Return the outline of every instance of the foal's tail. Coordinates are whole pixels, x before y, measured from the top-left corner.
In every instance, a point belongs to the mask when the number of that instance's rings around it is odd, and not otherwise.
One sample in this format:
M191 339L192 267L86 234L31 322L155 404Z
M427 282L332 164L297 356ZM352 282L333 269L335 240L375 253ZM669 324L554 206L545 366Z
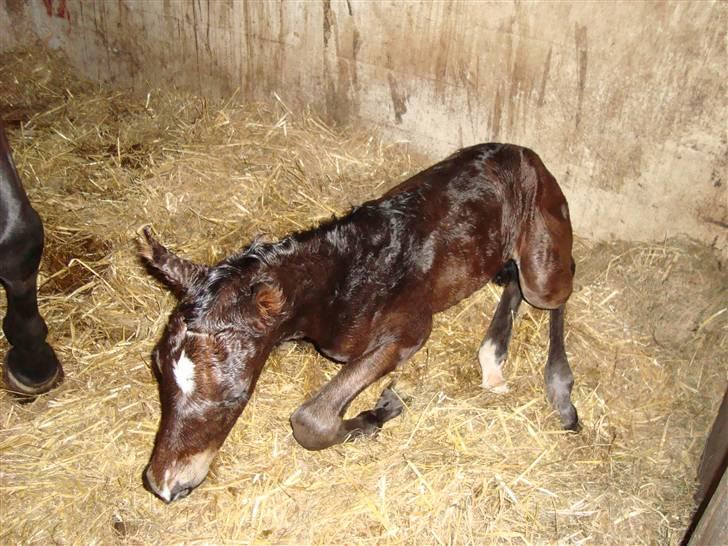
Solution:
M508 260L501 269L495 276L491 281L500 286L504 286L518 279L518 267L514 260Z

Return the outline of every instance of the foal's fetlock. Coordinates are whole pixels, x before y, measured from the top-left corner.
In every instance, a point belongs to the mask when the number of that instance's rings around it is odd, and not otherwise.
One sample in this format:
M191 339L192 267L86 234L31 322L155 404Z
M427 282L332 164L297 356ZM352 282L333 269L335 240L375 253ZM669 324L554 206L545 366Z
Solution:
M374 436L381 430L384 422L376 410L366 410L361 412L354 418L346 421L345 427L348 429L347 434L347 440L351 440L359 437Z
M559 395L548 390L548 398L554 408L559 414L563 430L569 430L577 432L582 429L579 423L577 410L571 401L570 397L562 397Z
M404 408L402 401L390 385L383 391L373 409L364 411L360 413L352 419L345 420L345 429L347 429L347 439L352 439L364 436L376 436L385 423L401 414Z

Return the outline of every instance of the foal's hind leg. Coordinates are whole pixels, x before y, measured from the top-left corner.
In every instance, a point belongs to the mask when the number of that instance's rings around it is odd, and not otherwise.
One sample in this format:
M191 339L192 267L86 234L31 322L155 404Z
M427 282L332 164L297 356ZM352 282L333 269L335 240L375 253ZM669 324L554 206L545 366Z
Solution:
M571 291L573 272L573 263L565 275L559 268L552 271L544 269L539 272L545 286L549 286L549 290L538 290L538 285L526 285L527 280L533 271L524 272L521 267L520 286L528 302L533 304L534 300L538 301L537 306L550 309L550 322L549 353L545 371L546 388L548 399L559 413L563 428L570 430L578 430L578 418L576 410L571 401L570 396L573 384L573 375L568 362L564 346L564 315L565 303Z
M503 376L502 369L507 355L508 347L511 336L514 317L522 300L521 292L518 285L516 264L510 261L498 275L494 282L505 285L501 297L484 339L479 349L478 356L482 371L482 387L497 393L506 393L509 389Z
M567 359L564 344L564 324L565 304L550 312L549 354L545 369L545 379L548 399L559 413L563 428L569 430L579 430L578 415L576 409L571 401L571 393L574 381L572 372Z
M572 245L571 227L568 218L568 211L564 201L562 207L543 208L524 232L519 250L518 264L520 288L525 299L533 306L550 310L550 335L549 354L545 370L546 389L549 400L559 413L563 428L571 430L578 430L578 416L570 398L573 382L573 375L568 362L564 346L564 306L572 291L575 266L571 253ZM560 218L553 212L554 208L562 213Z

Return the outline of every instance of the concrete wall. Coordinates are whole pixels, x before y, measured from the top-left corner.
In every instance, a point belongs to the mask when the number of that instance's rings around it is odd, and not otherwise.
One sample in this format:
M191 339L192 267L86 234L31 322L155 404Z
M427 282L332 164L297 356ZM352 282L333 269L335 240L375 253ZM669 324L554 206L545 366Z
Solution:
M143 89L151 85L172 84L208 94L229 95L239 88L239 97L266 99L274 92L293 105L310 104L334 121L375 122L391 139L406 139L435 160L460 146L480 141L511 141L534 148L561 182L570 201L577 232L587 236L651 240L684 233L713 244L728 253L728 148L726 107L728 2L410 2L345 0L242 2L231 0L0 0L0 49L37 39L64 50L84 76Z

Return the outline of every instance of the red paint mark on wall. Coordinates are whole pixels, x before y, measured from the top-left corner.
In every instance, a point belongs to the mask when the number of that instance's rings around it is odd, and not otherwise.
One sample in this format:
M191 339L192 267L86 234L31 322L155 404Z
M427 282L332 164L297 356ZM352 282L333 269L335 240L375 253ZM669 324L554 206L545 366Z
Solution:
M54 0L43 0L47 15L50 17L54 16L60 18L67 19L70 25L71 20L71 16L66 4L66 0L58 0L55 11L55 14L53 8Z
M56 16L60 18L67 18L70 22L70 14L67 9L66 6L66 0L59 0L59 3L56 12Z

